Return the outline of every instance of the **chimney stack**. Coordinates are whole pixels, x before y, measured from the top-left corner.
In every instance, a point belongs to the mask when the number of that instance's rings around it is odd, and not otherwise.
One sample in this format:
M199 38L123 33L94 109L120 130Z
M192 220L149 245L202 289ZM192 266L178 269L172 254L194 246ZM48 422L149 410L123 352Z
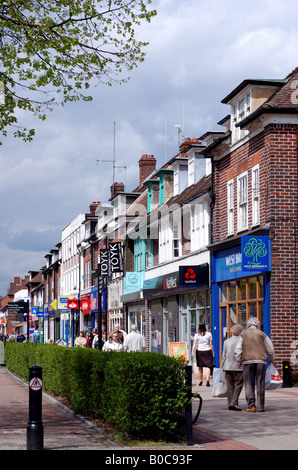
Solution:
M95 214L96 209L99 204L100 206L100 202L98 201L96 202L92 202L89 207L90 212L91 216L94 216Z
M144 154L139 161L139 165L140 173L139 171L140 179L140 186L147 177L156 169L156 160L154 156L155 155L150 155Z
M120 192L124 192L125 189L124 184L123 182L114 182L112 186L110 187L111 193L111 198L112 198L118 194Z

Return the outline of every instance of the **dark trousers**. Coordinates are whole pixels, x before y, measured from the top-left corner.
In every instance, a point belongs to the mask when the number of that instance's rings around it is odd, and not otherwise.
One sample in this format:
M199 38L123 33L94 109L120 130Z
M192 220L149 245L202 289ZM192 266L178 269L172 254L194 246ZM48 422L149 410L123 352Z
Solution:
M259 409L263 409L265 404L265 384L266 364L258 363L251 363L249 364L243 364L243 375L245 390L245 395L248 407L251 408L256 406L255 386L257 386L257 406Z
M228 406L229 406L233 405L238 406L238 400L243 387L243 372L241 371L225 371L227 384L227 396Z

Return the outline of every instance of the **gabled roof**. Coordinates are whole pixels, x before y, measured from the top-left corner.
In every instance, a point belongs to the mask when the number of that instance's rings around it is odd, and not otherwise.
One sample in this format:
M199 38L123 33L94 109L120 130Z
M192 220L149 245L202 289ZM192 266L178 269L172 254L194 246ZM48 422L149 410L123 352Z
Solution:
M294 114L298 113L298 100L297 96L298 84L298 66L282 81L283 83L259 108L237 124L237 127L243 128L248 124L264 113L279 114L283 113L290 114Z
M239 93L247 86L250 85L258 85L280 87L287 81L287 77L286 79L246 79L244 80L231 92L221 101L223 104L227 104Z

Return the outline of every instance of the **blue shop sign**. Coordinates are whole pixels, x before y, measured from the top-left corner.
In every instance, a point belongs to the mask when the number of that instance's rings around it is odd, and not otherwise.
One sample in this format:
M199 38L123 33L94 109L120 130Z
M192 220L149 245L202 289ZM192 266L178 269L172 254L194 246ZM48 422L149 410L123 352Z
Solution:
M255 271L255 270L262 271L268 271L271 269L270 264L270 258L271 260L270 251L270 241L268 236L242 236L241 239L242 265L242 270L246 272Z
M127 272L124 278L123 289L123 294L129 294L129 293L141 291L143 289L144 277L144 273L143 271L139 272L133 271L135 272Z
M98 288L96 287L97 288L92 288L90 295L90 312L93 313L98 311Z
M242 242L240 246L233 247L225 250L214 253L214 270L215 277L214 281L218 282L245 277L249 274L252 275L257 275L265 271L271 271L271 265L270 261L271 257L271 243L268 237L256 237L241 237ZM253 253L260 249L258 256L254 258ZM255 241L249 241L253 238L260 241L255 245ZM267 252L265 255L265 249Z

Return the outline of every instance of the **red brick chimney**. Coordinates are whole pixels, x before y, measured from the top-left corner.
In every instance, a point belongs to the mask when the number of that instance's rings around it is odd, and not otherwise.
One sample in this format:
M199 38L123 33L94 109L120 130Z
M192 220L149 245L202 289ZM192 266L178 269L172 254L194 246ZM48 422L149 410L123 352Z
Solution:
M30 280L30 276L28 275L26 275L24 279L21 280L21 289L25 289L27 288L26 285Z
M155 155L150 155L144 154L139 161L139 166L140 172L139 170L140 180L140 186L146 178L156 169L156 160L154 156Z
M120 192L124 192L125 189L124 184L125 183L119 182L114 182L112 186L110 187L111 193L111 198L112 198Z
M100 205L100 202L98 201L96 202L92 202L89 207L90 213L93 217L95 214L95 212L98 205Z

